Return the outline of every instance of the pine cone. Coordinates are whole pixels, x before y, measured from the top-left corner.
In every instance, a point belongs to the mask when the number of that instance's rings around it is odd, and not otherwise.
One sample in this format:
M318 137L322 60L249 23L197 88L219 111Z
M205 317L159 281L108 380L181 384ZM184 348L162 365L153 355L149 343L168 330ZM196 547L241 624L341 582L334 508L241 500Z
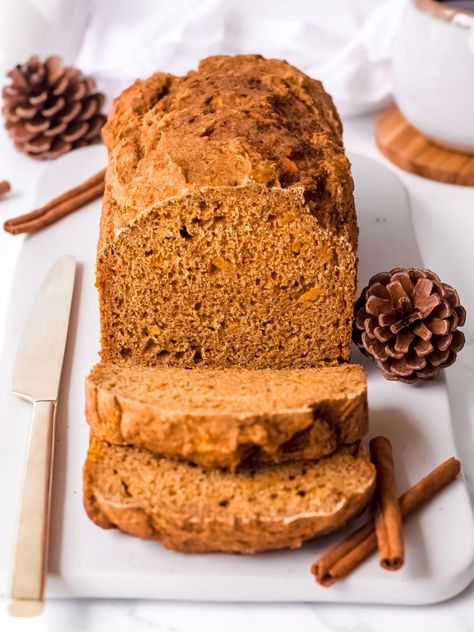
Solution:
M60 57L52 56L41 62L37 56L32 56L27 62L12 69L7 76L11 79L11 83L3 88L2 93L4 104L2 110L5 120L5 125L17 148L21 151L36 159L56 158L75 148L90 144L100 139L100 131L105 121L105 117L100 111L104 102L104 96L96 91L94 80L83 76L77 68L63 67Z
M457 292L450 286L441 282L438 276L429 270L395 268L389 272L383 272L373 276L355 304L354 341L365 355L373 358L375 364L383 371L385 378L411 383L424 379L431 379L437 376L441 370L454 362L465 341L464 334L457 329L465 323L466 312L460 304Z

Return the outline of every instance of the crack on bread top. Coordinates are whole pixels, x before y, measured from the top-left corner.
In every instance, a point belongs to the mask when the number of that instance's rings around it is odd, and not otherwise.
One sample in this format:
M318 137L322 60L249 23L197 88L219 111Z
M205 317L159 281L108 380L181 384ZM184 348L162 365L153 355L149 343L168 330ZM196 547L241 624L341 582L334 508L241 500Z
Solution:
M320 82L312 79L286 62L253 55L239 55L234 57L221 56L204 59L197 70L179 78L160 72L145 80L138 80L117 99L103 133L110 160L106 182L113 188L117 205L111 210L117 215L114 226L127 225L134 214L164 199L201 187L242 186L253 182L271 188L308 187L308 199L317 198L319 208L325 195L332 206L345 207L353 189L349 163L344 153L341 123L330 96L325 92ZM126 216L125 222L119 221L122 213Z

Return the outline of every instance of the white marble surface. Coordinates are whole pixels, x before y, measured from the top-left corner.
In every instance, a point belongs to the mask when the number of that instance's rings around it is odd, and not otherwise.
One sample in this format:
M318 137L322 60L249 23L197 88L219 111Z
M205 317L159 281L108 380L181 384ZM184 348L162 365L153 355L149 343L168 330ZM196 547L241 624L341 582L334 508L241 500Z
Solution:
M474 632L474 583L460 595L444 603L421 607L404 607L304 604L207 604L134 601L65 600L48 602L42 617L29 620L17 620L8 618L0 601L0 631L5 632L70 632L141 631L180 632L262 630L270 628L276 632L296 628L301 632L381 632L418 631L423 625L432 632ZM457 287L470 315L474 314L474 250L471 245L474 232L474 189L443 185L408 175L394 168L401 176L408 189L414 210L414 221L424 262L445 280ZM474 499L474 316L467 326L468 345L456 364L447 373L458 447L472 496ZM2 221L7 217L30 210L36 181L45 165L25 158L13 150L2 129L0 133L0 179L9 178L13 188L11 195L0 203L0 217ZM14 238L0 232L0 331L3 332L11 274L22 238ZM373 144L373 117L346 121L346 146L382 160ZM436 413L427 406L427 415Z

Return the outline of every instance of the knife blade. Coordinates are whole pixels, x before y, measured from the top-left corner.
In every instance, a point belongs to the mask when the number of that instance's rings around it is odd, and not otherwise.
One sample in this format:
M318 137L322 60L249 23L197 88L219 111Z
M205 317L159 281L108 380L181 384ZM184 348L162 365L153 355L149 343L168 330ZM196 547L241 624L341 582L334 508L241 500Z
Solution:
M13 375L13 390L16 395L33 403L33 408L21 494L15 542L13 550L8 597L8 612L15 616L33 616L41 613L43 606L48 550L52 471L54 448L56 401L58 396L73 294L76 262L73 256L67 256L58 260L49 271L36 297L19 344Z
M58 260L48 272L39 290L33 305L18 347L12 382L13 391L16 395L29 401L56 400L58 392L67 336L76 265L74 257L66 256Z

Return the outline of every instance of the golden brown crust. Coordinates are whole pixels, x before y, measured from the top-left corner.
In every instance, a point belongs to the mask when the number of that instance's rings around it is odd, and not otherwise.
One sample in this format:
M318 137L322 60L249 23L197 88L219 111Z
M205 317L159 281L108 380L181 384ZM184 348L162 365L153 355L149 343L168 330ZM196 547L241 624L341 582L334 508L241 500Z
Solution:
M263 550L300 547L304 541L341 527L364 508L372 496L375 482L375 470L365 454L352 455L347 451L340 451L316 463L302 462L228 473L217 470L206 470L168 459L161 459L144 450L128 447L111 446L92 437L91 445L84 468L84 504L89 517L103 528L117 527L125 533L146 539L158 540L169 549L185 552L208 552L213 551L252 553Z
M111 443L136 445L166 456L181 456L207 467L213 466L234 468L243 460L251 457L254 462L282 463L289 460L318 459L334 451L338 445L359 441L367 433L367 388L364 370L357 365L295 371L199 370L145 368L98 364L86 379L86 418L95 435Z
M115 228L127 227L137 215L158 202L190 190L202 187L243 186L253 182L268 187L302 187L330 199L335 211L345 216L352 191L350 168L342 143L342 126L330 96L325 92L321 84L282 60L266 59L258 55L213 56L202 61L198 70L179 78L159 72L146 80L137 81L116 99L113 110L102 133L109 152L109 166L107 172L108 191L113 190L114 205L109 203L107 191L104 211Z

